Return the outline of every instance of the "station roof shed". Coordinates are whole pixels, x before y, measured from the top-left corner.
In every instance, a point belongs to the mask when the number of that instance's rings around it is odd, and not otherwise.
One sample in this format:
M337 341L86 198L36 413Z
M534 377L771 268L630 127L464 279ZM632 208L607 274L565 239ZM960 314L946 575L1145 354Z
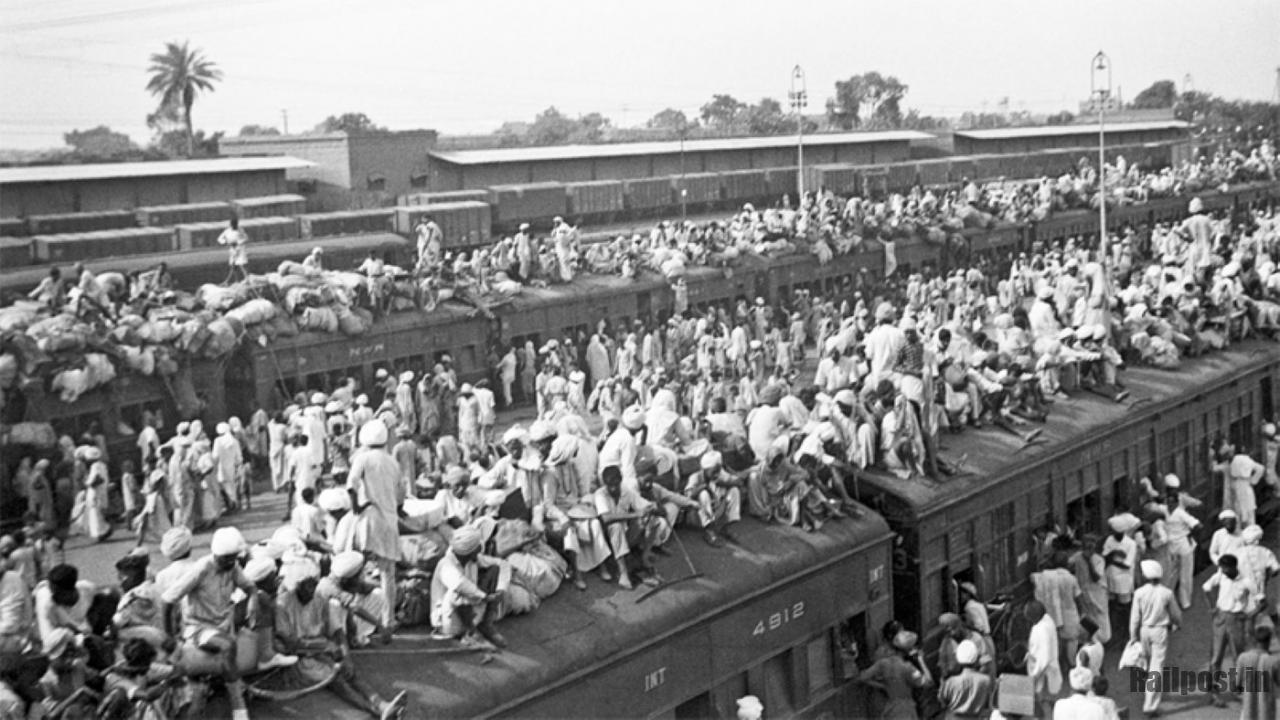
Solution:
M280 194L286 192L285 171L311 166L310 162L292 157L267 157L216 158L164 161L52 165L0 168L0 217L19 217L33 215L130 209L143 206L225 201L241 198Z
M955 155L1009 154L1068 148L1097 147L1100 127L1098 123L1082 124L964 130L956 130L953 134ZM1185 139L1189 124L1178 119L1140 122L1104 123L1102 128L1107 146L1130 144L1142 144L1173 141Z
M672 141L506 148L431 152L433 189L441 191L482 188L487 186L555 181L574 182L671 176L680 174L794 167L797 161L797 138L793 135L779 136L678 140ZM815 134L803 136L805 163L847 163L864 164L907 159L911 141L933 140L932 134L902 129L898 131Z

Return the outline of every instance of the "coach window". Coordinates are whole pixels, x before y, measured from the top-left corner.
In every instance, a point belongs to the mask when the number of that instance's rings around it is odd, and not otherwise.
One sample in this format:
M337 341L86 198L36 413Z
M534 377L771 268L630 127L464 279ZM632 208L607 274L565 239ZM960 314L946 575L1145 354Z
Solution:
M871 638L867 630L867 619L865 613L859 613L843 621L838 630L839 656L840 665L838 669L842 682L856 678L862 669L870 665L875 648L871 645Z
M309 392L312 391L323 391L330 387L329 380L324 373L313 373L307 375L305 381L305 390Z
M367 176L366 187L367 190L376 192L385 190L386 184L386 180L385 176L379 173L372 173Z
M807 658L808 692L810 699L828 690L834 686L834 655L832 647L832 639L830 631L826 631L809 641L806 650Z
M703 693L686 701L675 707L671 714L663 713L658 715L659 718L669 716L679 720L700 720L717 716L714 711L711 693Z
M994 531L1004 533L995 537L994 543L992 577L983 579L985 588L989 593L1012 584L1017 571L1018 563L1017 543L1018 527L1016 523L1016 502L1009 502L997 507L993 514Z
M303 389L297 377L288 377L286 378L281 378L275 385L278 397L286 403L291 402L293 397Z
M354 365L347 368L343 371L343 382L348 378L356 380L360 389L363 390L366 382L367 376L366 367L363 365Z
M129 430L120 434L129 436L136 435L142 427L142 418L146 407L145 403L138 403L132 405L121 407L118 412L120 423L115 430Z
M764 696L762 699L773 716L787 716L795 706L794 689L794 677L791 650L786 650L766 660L763 664Z
M474 344L464 346L459 349L458 357L455 357L455 367L459 368L464 372L482 371L487 369L486 363L480 361L480 353L479 346Z
M1267 422L1273 422L1275 419L1273 389L1273 382L1271 376L1264 376L1261 381L1260 391L1261 397L1261 408L1262 418Z
M717 717L732 718L737 716L737 699L749 694L747 673L743 672L732 675L713 689L710 694L710 707L708 711L686 714L682 710L688 705L690 710L704 706L696 705L703 696L696 698L676 708L676 718L698 718Z
M76 415L54 420L51 423L59 435L68 435L74 438L78 438L88 429L92 422L100 420L100 414L96 412Z
M1068 503L1067 510L1068 527L1077 532L1077 536L1087 533L1095 533L1101 530L1101 517L1100 492L1096 490Z
M1112 484L1112 497L1111 514L1116 514L1129 509L1131 505L1131 484L1128 474L1121 474L1113 479Z

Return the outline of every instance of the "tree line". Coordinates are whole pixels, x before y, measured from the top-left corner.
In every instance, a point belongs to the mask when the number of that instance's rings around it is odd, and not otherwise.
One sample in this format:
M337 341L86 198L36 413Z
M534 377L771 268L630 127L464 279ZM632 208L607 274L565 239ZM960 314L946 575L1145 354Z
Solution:
M903 105L910 86L894 76L871 70L836 82L822 112L798 117L775 98L765 97L752 104L725 93L713 94L693 118L677 108L667 108L653 115L641 128L619 127L598 111L572 117L551 105L528 122L505 122L493 135L493 144L500 146L533 146L754 135L783 135L795 133L799 122L806 133L825 131L915 129L925 131L1072 123L1076 117L1068 110L1040 117L1024 111L1009 111L1007 98L1001 101L998 112L967 112L954 120L926 115ZM215 91L224 76L217 65L187 43L171 42L151 57L145 90L158 100L156 109L145 118L152 135L145 147L104 125L63 135L69 149L45 160L82 162L216 156L222 133L196 129L192 112L199 97ZM1168 108L1179 118L1194 124L1198 134L1276 137L1280 132L1280 106L1276 103L1230 100L1204 92L1178 91L1172 80L1159 80L1141 92L1126 107L1137 109ZM376 133L389 131L362 112L345 112L329 116L310 130L317 133L346 132ZM253 124L240 127L240 136L267 136L281 134L274 126Z

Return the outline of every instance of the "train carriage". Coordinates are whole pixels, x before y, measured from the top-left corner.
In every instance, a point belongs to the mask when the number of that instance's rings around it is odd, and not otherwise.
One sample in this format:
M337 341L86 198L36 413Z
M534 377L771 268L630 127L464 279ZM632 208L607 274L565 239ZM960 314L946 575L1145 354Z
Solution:
M142 420L145 411L157 416L170 427L180 418L206 412L209 417L225 417L229 409L221 390L223 382L222 365L216 361L197 360L183 365L173 378L123 373L109 383L84 393L71 403L66 402L39 382L27 383L21 393L8 393L0 421L6 424L22 421L50 423L57 434L79 438L96 423L106 439L108 451L115 460L135 456L137 432L143 427ZM17 457L7 457L4 465L16 463Z
M374 325L367 334L354 338L338 333L304 332L293 338L279 338L265 346L252 343L242 345L228 363L226 374L226 391L231 412L245 418L256 409L279 410L295 393L334 389L347 377L357 379L363 388L371 388L378 368L394 372L411 370L420 375L449 354L461 379L471 381L487 377L488 325L482 321L476 323L467 309L453 304L443 304L430 313L404 313L392 315Z
M668 580L682 580L642 600L643 586L629 592L591 581L585 594L564 586L530 615L508 618L498 624L510 646L483 664L477 654L416 655L415 645L429 642L425 636L402 633L390 648L359 651L361 674L383 690L408 690L411 712L424 717L655 718L734 717L737 698L753 693L778 717L873 717L869 688L853 683L858 668L844 649L854 644L865 657L876 647L879 627L892 618L890 565L892 536L883 521L863 507L861 517L830 522L814 533L747 520L735 526L735 541L727 548L710 548L689 531L679 531L691 565L703 574L692 580L682 558L661 558L657 566ZM334 717L334 704L321 692L290 703L290 712L299 716Z
M910 626L931 627L940 613L956 609L955 588L958 581L973 581L985 597L1013 590L1034 568L1038 559L1034 532L1052 520L1088 532L1105 532L1105 519L1115 512L1141 508L1141 477L1157 478L1172 471L1184 479L1184 488L1206 503L1196 514L1212 519L1223 495L1209 473L1209 448L1214 439L1223 436L1244 447L1257 448L1262 419L1274 417L1274 389L1280 367L1280 352L1273 343L1248 342L1184 364L1178 371L1132 368L1121 376L1132 396L1122 405L1085 393L1055 405L1038 444L1028 445L1002 430L970 431L942 442L941 455L957 462L963 457L964 473L946 480L902 480L873 472L862 478L862 499L878 510L904 541L894 569L896 618Z

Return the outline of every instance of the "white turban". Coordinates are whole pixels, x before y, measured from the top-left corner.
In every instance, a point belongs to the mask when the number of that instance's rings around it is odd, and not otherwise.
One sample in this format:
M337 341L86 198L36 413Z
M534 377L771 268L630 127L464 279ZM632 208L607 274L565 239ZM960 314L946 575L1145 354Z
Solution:
M210 546L211 554L219 556L238 555L244 552L246 548L245 540L238 529L231 527L217 529L212 537Z
M318 507L326 512L335 512L351 509L351 503L350 496L347 490L335 487L327 489L321 492L317 500Z
M163 534L160 544L160 551L167 559L172 560L191 551L192 533L186 526L178 526L170 529Z
M364 565L364 557L359 551L346 551L335 556L331 563L331 572L336 578L343 579L347 579L355 576Z
M380 420L376 419L365 423L361 428L359 432L359 442L363 447L385 446L387 442L387 438L388 434L386 424Z
M249 580L256 583L266 579L276 572L276 564L274 560L266 557L259 557L251 560L247 563L244 569L244 573Z
M1081 666L1077 666L1072 669L1069 674L1069 683L1073 691L1080 692L1087 692L1092 688L1093 674L1091 669Z
M970 640L964 640L957 645L955 652L956 661L962 665L973 665L978 661L979 655L979 650L976 644Z
M459 528L455 530L450 541L450 547L456 554L467 555L479 551L481 543L481 534L479 530L473 526L468 525Z

